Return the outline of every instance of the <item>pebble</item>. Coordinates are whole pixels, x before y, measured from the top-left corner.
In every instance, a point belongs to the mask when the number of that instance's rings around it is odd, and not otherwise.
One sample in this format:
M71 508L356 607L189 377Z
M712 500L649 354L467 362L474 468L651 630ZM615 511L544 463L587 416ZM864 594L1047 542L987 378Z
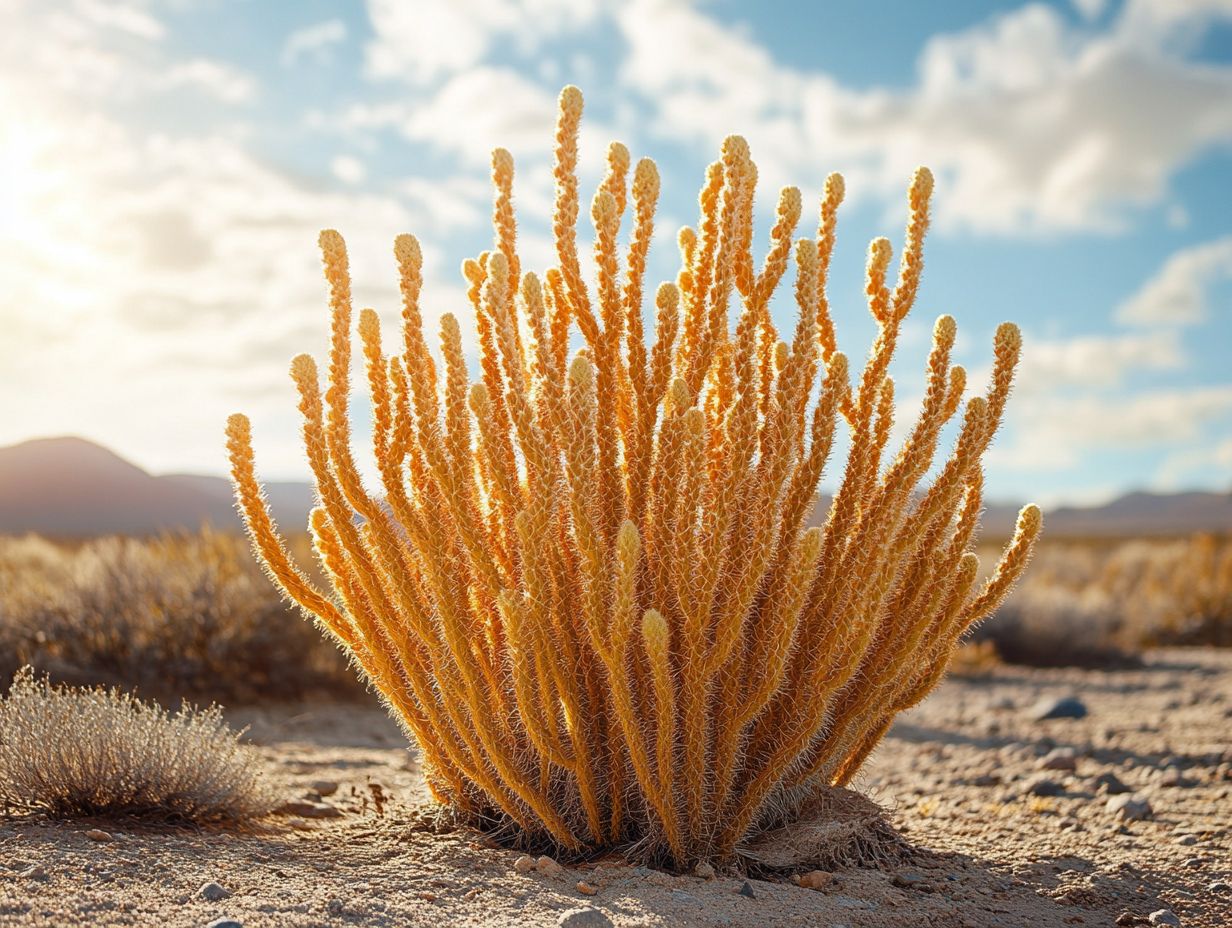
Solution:
M40 865L33 865L19 873L20 876L29 879L42 882L48 881L50 877L46 868Z
M1054 749L1042 758L1039 765L1041 769L1059 771L1075 771L1077 767L1077 757L1074 748L1060 747Z
M821 870L814 870L799 876L799 885L804 888L811 889L821 889L830 885L834 879L833 873Z
M1198 843L1198 839L1193 834L1185 834L1180 836L1176 839L1176 843L1183 846L1192 846Z
M1037 702L1030 711L1030 717L1036 721L1055 719L1078 719L1086 717L1088 710L1085 704L1076 697L1046 697Z
M748 881L744 881L738 891L738 894L754 900L756 895L751 885Z
M1223 895L1232 895L1232 885L1225 881L1220 880L1211 883L1207 888L1208 892Z
M971 779L971 785L978 787L988 787L998 785L1002 782L1000 775L994 772L986 772L977 775Z
M557 923L558 928L613 928L613 923L609 917L599 910L588 907L572 909L562 913Z
M1153 912L1149 916L1149 923L1153 926L1173 926L1173 928L1180 928L1181 922L1179 918L1169 909L1164 908Z
M703 861L698 863L694 869L694 875L702 879L707 880L713 879L715 875L715 869L709 862Z
M100 829L95 828L86 831L84 835L94 841L103 842L108 842L112 840L112 835L107 832Z
M208 901L219 901L230 896L231 892L216 882L207 882L201 886L197 894L202 898Z
M1109 795L1117 795L1131 792L1131 789L1127 786L1112 772L1106 772L1099 775L1094 781L1094 785L1097 791Z
M1153 810L1148 800L1132 795L1120 795L1108 800L1106 807L1107 811L1123 821L1143 821L1153 819Z
M585 895L591 896L595 895L598 891L596 887L585 881L578 881L575 888L581 893Z
M1024 787L1025 793L1036 797L1054 797L1064 795L1065 789L1063 785L1054 780L1044 777L1035 777L1028 781Z
M1163 771L1159 781L1160 785L1164 787L1179 788L1187 788L1194 785L1192 781L1185 777L1183 772L1180 767L1174 766L1170 766Z
M536 867L536 860L528 855L520 855L514 862L513 866L516 872L524 874L528 873Z
M536 868L538 872L546 876L557 876L563 873L563 868L554 858L545 855L538 858L536 862Z
M331 796L337 792L339 788L339 783L331 780L318 780L311 783L311 788L318 796L325 797Z
M333 805L307 800L293 800L285 803L276 810L276 814L290 815L305 818L314 818L318 819L342 817L343 812Z
M931 883L919 872L906 870L896 872L891 879L891 883L895 886L925 892L932 892L937 888Z
M221 917L207 924L206 928L243 928L243 923L237 920L225 917Z

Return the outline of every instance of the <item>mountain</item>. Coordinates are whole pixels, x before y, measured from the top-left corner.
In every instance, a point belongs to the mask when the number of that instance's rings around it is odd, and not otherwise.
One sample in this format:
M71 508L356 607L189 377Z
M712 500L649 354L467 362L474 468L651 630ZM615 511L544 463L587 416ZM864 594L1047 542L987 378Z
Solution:
M187 474L154 476L103 447L83 439L64 437L28 441L0 450L0 534L37 533L57 537L80 537L115 533L141 535L165 530L194 529L207 522L219 528L239 529L229 481L223 477ZM1133 492L1098 507L1060 507L1045 514L1045 538L1086 538L1184 534L1200 531L1232 533L1232 493L1194 492L1167 494ZM310 484L298 482L274 482L265 487L278 524L293 530L304 525L315 498ZM1019 505L990 503L984 514L982 536L992 541L1012 533ZM829 498L822 497L811 518L814 525L825 519Z
M146 535L166 530L195 529L208 522L218 528L239 529L239 520L232 505L229 481L221 477L190 475L154 476L103 447L81 438L64 437L32 440L0 450L0 533L13 534L32 532L55 537L81 537L105 534ZM268 489L275 517L286 526L303 525L312 503L312 487L301 483L274 483Z

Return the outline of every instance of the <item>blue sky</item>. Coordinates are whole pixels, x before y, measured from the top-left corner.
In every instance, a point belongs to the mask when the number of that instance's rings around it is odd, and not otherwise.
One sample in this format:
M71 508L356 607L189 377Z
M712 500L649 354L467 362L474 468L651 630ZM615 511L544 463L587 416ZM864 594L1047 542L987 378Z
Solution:
M251 412L267 476L302 476L286 362L298 351L321 351L327 328L314 238L319 227L336 226L351 243L358 299L392 322L397 311L391 240L410 230L426 245L428 312L465 311L458 264L489 245L487 163L491 147L505 145L516 156L524 264L541 269L550 261L546 224L553 101L562 84L577 83L587 95L582 182L596 182L611 137L658 161L665 183L651 276L674 277L676 228L696 221L696 187L726 133L745 134L761 171L759 227L763 232L779 186L802 188L808 229L826 173L840 169L848 179L830 288L842 348L859 358L873 332L861 299L863 253L873 235L902 236L904 190L916 163L930 164L938 178L924 283L895 372L904 402L918 398L927 331L942 311L960 322L959 356L975 375L986 369L992 331L1003 318L1020 322L1026 338L1022 379L988 472L992 497L1095 502L1129 489L1232 488L1232 5L1229 0L827 4L575 0L261 3L250 0L0 2L0 162L9 188L0 191L0 320L9 348L0 364L0 443L69 432L99 440L154 471L222 472L221 425L230 410Z

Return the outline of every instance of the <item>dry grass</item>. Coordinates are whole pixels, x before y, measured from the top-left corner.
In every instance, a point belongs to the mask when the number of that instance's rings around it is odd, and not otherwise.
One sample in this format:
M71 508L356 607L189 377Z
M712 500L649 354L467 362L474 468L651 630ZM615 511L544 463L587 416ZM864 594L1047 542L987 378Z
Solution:
M1198 535L1188 538L1165 540L1136 539L1098 542L1051 542L1040 547L1029 575L988 622L975 635L977 641L994 643L1001 660L1037 666L1104 666L1131 663L1143 648L1170 645L1232 646L1232 539Z
M152 539L102 538L77 546L61 546L37 537L0 539L0 683L26 663L65 682L139 687L142 693L174 701L182 697L230 702L351 694L358 691L344 657L320 639L268 585L240 537L207 531Z
M428 349L420 303L422 250L409 234L395 241L403 301L401 337L391 358L373 309L358 314L381 489L366 488L355 461L349 415L354 318L346 247L337 231L320 235L333 321L325 390L311 356L293 360L305 444L321 504L310 519L329 593L310 583L282 546L256 481L248 419L232 416L226 433L238 498L257 551L278 583L345 645L422 747L430 787L443 802L578 854L619 846L678 864L731 857L739 843L853 777L900 711L920 701L940 680L961 634L995 607L1023 569L1041 524L1037 507L1024 508L1016 536L984 583L970 547L980 508L983 455L999 428L1022 341L1015 325L997 327L990 384L967 400L965 371L950 361L957 323L946 315L935 321L923 406L900 448L889 446L896 406L889 367L920 282L933 176L920 168L911 181L905 242L894 280L891 243L881 237L870 244L864 284L877 335L862 368L839 353L825 291L843 179L832 174L819 203L816 239L794 239L803 204L796 188L783 189L764 262L754 260L752 220L757 170L744 139L730 137L705 175L698 227L680 232L682 270L656 290L653 338L643 327L646 260L659 190L657 167L614 142L591 206L595 284L584 281L579 257L577 151L581 93L564 89L556 132L555 266L540 277L520 265L513 207L513 158L502 148L492 154L494 249L462 265L475 315L482 379L471 385L456 317L442 317L440 358ZM851 434L845 472L823 529L806 523L838 429ZM779 338L768 303L794 263L795 327ZM948 421L960 422L955 450L944 456L941 431Z
M25 667L16 676L7 697L0 702L0 804L10 809L35 810L58 816L131 816L190 822L239 822L269 813L276 798L263 779L259 758L226 726L218 709L197 710L187 706L174 714L117 690L53 687Z

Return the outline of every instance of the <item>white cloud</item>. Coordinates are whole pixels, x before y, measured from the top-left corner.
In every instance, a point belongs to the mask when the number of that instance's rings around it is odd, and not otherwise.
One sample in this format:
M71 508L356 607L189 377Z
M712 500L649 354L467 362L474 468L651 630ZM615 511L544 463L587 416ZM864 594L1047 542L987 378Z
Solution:
M1159 270L1134 294L1121 304L1117 311L1117 320L1136 325L1184 325L1202 322L1210 316L1210 291L1220 281L1232 280L1232 234L1206 243L1181 250L1170 256Z
M1182 367L1185 361L1177 332L1085 336L1053 340L1038 340L1028 336L1025 341L1022 360L1017 379L1018 391L1031 396L1076 388L1099 389L1120 387L1144 371L1176 370ZM974 382L982 383L984 378L977 377Z
M442 76L465 71L481 62L496 42L509 39L524 56L533 53L548 37L592 23L599 12L599 3L594 0L422 0L413 5L395 0L368 0L368 11L375 36L367 49L369 71L379 77L401 77L420 85Z
M366 169L363 162L354 156L342 155L334 158L331 162L331 170L336 178L346 184L357 184L363 181L366 175Z
M185 86L193 87L223 102L237 104L249 102L255 97L257 86L254 78L232 66L212 59L195 58L172 67L166 74L165 86L172 89Z
M346 24L339 19L330 19L307 26L292 32L284 42L280 63L285 67L293 66L306 57L319 65L328 62L334 46L346 40L347 32Z
M826 169L844 169L853 195L897 196L916 164L928 163L939 176L938 218L941 223L1003 233L1118 229L1132 208L1155 204L1165 195L1170 174L1201 151L1232 137L1232 70L1186 60L1177 36L1200 30L1217 15L1214 3L1132 5L1103 32L1072 26L1053 8L1032 3L963 32L930 38L920 57L918 85L903 91L848 89L825 73L781 66L755 40L693 8L666 0L640 0L622 7L617 18L630 50L620 73L625 84L641 93L652 111L652 127L666 137L714 146L732 129L748 134L766 178L818 184Z
M77 0L74 11L84 19L94 24L116 29L133 36L152 41L160 40L165 34L165 28L160 22L136 4L97 0Z
M1018 403L1010 414L1014 429L1012 440L995 445L989 452L989 469L1023 471L1061 471L1078 465L1086 455L1098 452L1164 447L1199 440L1214 423L1228 421L1232 414L1232 384L1155 391L1128 396L1058 393L1045 397L1033 397L1030 403Z
M1159 490L1176 491L1195 485L1208 484L1211 472L1222 476L1222 488L1232 487L1232 435L1208 441L1198 446L1179 450L1169 455L1160 466L1152 482Z
M1073 5L1082 16L1088 20L1093 20L1098 18L1102 14L1106 7L1106 0L1072 0Z

